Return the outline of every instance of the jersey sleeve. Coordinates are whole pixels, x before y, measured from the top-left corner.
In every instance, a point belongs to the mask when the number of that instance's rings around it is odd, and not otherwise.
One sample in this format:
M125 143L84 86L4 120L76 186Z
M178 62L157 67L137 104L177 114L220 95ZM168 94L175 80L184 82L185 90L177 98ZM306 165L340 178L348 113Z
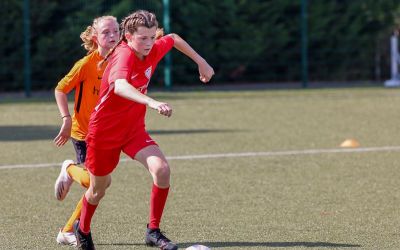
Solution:
M168 35L162 37L156 41L154 46L156 46L157 50L156 56L156 60L157 62L159 61L173 48L174 44L174 40Z
M82 81L83 81L84 69L84 60L82 59L75 63L73 67L66 76L57 83L56 89L66 94L67 94L73 89Z
M129 49L125 47L121 47L120 49L116 50L114 54L112 59L113 61L110 66L110 72L108 80L108 84L114 82L118 79L126 79L129 83L129 78L131 71L133 67L133 55L134 55Z

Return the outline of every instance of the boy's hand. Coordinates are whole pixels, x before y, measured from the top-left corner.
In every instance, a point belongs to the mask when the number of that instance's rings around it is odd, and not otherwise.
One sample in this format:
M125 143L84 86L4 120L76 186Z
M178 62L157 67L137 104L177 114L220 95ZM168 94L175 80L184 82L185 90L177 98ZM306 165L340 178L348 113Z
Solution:
M72 121L71 117L67 117L63 118L63 123L59 133L53 140L56 146L59 147L63 146L69 139L71 135Z
M212 67L205 61L198 65L199 67L200 80L205 83L209 82L213 75L214 75L214 71Z
M149 107L154 109L158 111L159 114L169 117L172 115L172 107L167 103L160 102L153 100L148 103L148 105Z

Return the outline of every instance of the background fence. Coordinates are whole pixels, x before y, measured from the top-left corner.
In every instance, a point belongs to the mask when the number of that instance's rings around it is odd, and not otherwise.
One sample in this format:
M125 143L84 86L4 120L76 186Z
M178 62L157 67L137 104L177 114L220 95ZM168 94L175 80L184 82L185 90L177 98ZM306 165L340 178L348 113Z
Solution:
M400 2L392 0L354 0L350 1L328 0L324 1L314 0L284 0L278 1L256 0L225 0L221 1L205 0L192 1L169 0L171 32L177 33L185 39L214 66L216 72L215 81L225 83L237 83L260 82L266 83L301 82L306 75L309 81L347 81L380 82L390 77L390 61L389 44L390 36L397 25L400 14ZM0 12L4 18L1 27L0 91L24 90L24 68L28 65L23 61L29 61L31 86L33 90L53 88L72 66L74 62L84 55L85 51L80 45L79 35L92 21L94 17L106 14L115 15L120 20L135 9L144 8L156 13L161 25L163 20L163 0L95 0L91 1L73 0L68 1L32 0L5 0L0 3ZM196 65L187 58L174 51L172 55L172 77L174 86L197 83ZM160 86L164 84L163 70L158 70L152 84ZM24 48L24 36L29 30L29 39ZM30 51L29 58L24 57L24 51ZM28 25L28 29L24 31L24 23Z

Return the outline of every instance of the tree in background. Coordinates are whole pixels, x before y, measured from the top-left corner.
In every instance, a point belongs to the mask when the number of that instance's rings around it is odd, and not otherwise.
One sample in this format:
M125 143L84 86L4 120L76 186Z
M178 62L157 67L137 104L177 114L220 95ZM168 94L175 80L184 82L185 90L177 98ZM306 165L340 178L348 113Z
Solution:
M3 18L2 25L0 25L0 39L1 43L0 50L1 55L0 64L0 90L23 88L23 69L24 65L23 56L23 19L21 18L22 14L22 2L15 0L11 1L2 1L0 4L0 14Z
M300 17L301 1L285 0L278 1L266 0L226 0L222 1L206 0L191 1L177 0L170 0L171 14L171 31L180 34L214 66L216 71L216 82L240 83L245 82L274 82L301 81L301 27ZM311 81L344 81L385 79L389 77L389 38L395 27L400 25L400 2L395 0L356 0L350 1L328 0L326 1L308 1L308 26L309 76ZM162 27L162 0L94 0L89 2L81 0L70 0L65 2L42 0L30 0L31 24L32 89L51 89L72 65L73 62L84 55L79 35L95 16L110 14L120 18L137 9L142 8L155 12ZM7 0L0 3L0 12L4 17L1 28L0 91L20 90L24 89L23 80L23 1ZM191 74L197 69L186 58L173 53L173 85L196 83L197 79ZM153 80L155 85L163 86L163 75L158 73Z

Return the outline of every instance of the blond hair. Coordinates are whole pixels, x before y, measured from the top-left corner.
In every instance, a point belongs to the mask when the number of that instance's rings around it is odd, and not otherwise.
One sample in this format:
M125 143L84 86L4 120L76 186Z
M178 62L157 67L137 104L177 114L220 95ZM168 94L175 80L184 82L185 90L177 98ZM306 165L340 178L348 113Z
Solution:
M116 22L117 24L117 19L113 16L102 16L94 19L92 25L88 26L87 27L80 35L81 40L83 41L82 46L88 51L87 54L89 54L96 50L98 46L97 42L93 39L93 36L97 34L96 33L98 29L99 23L104 20L112 20Z

